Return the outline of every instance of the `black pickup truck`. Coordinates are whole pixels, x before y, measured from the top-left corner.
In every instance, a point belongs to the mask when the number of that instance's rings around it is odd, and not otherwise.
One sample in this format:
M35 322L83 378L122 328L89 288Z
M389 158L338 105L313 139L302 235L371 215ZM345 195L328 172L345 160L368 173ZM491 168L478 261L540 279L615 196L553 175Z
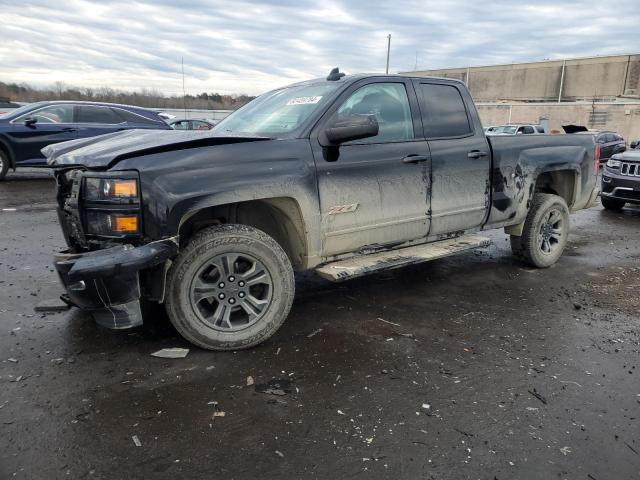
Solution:
M294 297L294 271L316 270L322 277L338 281L377 271L454 254L488 244L478 231L505 227L515 256L537 267L548 267L560 258L569 233L569 212L590 206L597 197L596 181L599 164L592 135L486 137L466 85L455 80L387 75L344 75L335 68L327 78L307 81L266 93L225 119L210 132L164 132L130 131L50 146L43 150L56 174L59 217L69 250L56 255L55 263L71 304L92 311L99 324L116 329L140 325L146 302L163 303L174 326L187 339L203 348L223 350L251 347L271 336L286 319Z

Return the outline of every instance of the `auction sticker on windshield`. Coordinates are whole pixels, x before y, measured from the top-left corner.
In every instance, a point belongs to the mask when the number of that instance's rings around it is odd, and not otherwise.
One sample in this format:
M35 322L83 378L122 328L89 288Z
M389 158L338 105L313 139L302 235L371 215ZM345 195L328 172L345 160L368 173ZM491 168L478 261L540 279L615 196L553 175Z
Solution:
M286 105L298 105L315 104L317 103L321 100L322 96L308 96L304 97L300 97L294 98L288 101Z

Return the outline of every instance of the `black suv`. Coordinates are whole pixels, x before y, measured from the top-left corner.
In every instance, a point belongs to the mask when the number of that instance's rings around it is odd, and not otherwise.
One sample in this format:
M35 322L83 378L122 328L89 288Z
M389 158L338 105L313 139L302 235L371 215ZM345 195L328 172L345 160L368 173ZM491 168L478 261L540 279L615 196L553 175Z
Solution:
M601 200L604 207L610 210L621 210L626 203L640 204L640 145L636 142L632 142L632 149L613 156L607 162L602 177L602 183Z
M64 101L48 101L29 104L0 116L0 181L4 178L8 170L20 166L30 166L45 165L45 159L40 150L49 144L101 135L129 129L156 129L171 130L157 113L139 107L104 103Z

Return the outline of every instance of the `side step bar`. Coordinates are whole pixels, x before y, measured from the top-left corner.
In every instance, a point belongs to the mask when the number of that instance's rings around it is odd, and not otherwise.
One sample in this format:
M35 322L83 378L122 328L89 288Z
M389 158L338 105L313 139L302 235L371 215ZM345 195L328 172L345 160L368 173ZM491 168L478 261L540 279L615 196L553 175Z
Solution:
M317 268L316 272L323 278L336 282L358 277L371 273L424 262L454 255L478 248L488 246L492 243L489 238L476 235L464 235L459 237L400 249L358 256L330 263Z

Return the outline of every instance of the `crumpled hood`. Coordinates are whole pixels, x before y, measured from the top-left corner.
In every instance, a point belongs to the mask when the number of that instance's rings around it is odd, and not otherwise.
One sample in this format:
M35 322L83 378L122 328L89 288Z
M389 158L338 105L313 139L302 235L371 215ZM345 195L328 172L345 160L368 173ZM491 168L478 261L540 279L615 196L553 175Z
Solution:
M91 168L108 168L118 161L127 158L168 151L226 144L268 140L268 137L256 137L221 134L214 132L162 130L128 130L89 138L68 141L47 146L41 151L47 159L47 164L54 166L82 165Z

